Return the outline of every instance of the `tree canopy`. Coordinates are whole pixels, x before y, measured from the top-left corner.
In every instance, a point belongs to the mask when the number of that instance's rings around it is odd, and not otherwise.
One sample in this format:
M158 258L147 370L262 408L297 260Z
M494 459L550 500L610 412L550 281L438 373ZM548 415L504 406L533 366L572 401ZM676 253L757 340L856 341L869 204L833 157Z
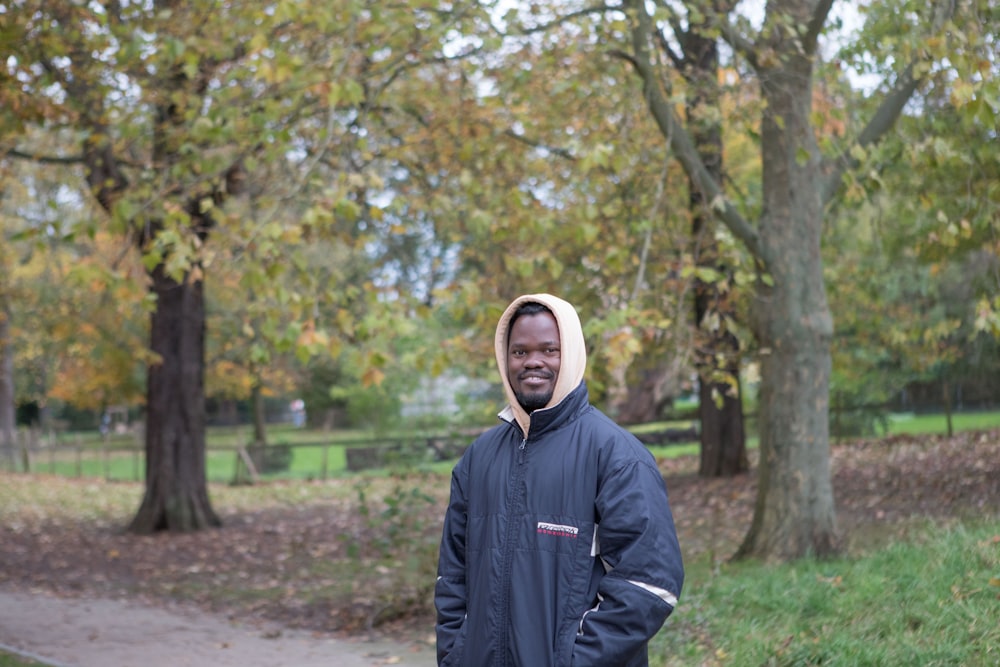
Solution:
M72 3L23 0L2 7L4 44L11 44L0 89L4 233L0 357L18 368L19 388L0 391L0 402L59 399L89 409L113 402L144 401L150 418L146 463L164 453L163 466L147 470L147 486L193 475L191 494L213 524L197 466L204 454L203 395L246 399L254 392L300 392L307 377L338 378L329 395L343 401L369 387L413 388L420 376L452 372L492 378L491 329L501 309L518 293L556 292L579 307L592 354L588 378L600 403L619 407L655 364L669 368L667 395L677 395L689 380L699 343L690 309L696 283L716 285L730 302L728 330L740 340L739 369L758 369L762 492L743 553L780 558L835 551L838 537L828 467L830 393L879 402L909 380L942 376L1000 333L997 225L997 9L984 0L926 5L902 1L861 6L859 28L848 29L831 1L780 0L755 17L728 3L525 4L498 9L493 3L241 2ZM681 68L681 40L693 34L721 47L713 105L687 106L697 92ZM718 125L725 165L721 175L708 170L692 133L705 118ZM725 272L698 262L703 245L690 231L697 214L716 220L710 235ZM173 385L197 388L187 417L166 408ZM169 469L188 450L194 467ZM146 527L171 527L156 517Z

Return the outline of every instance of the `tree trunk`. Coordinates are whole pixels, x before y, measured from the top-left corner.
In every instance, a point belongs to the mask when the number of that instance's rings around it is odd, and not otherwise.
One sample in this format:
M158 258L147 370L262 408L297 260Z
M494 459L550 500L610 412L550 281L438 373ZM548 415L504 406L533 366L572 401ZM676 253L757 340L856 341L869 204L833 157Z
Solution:
M265 418L265 412L262 388L260 382L255 380L252 387L251 404L253 431L253 445L262 449L267 445Z
M766 105L762 126L764 214L760 226L770 280L759 281L751 322L760 346L761 373L759 409L760 457L757 497L753 523L736 555L787 560L809 555L826 556L839 551L829 459L829 382L831 370L832 319L825 292L820 249L823 215L820 190L819 155L810 122L812 66L807 56L785 53L778 69L761 69L761 86Z
M169 277L161 264L151 272L152 290L157 299L156 309L151 318L151 348L161 359L148 368L146 431L146 486L143 501L129 528L133 533L147 534L162 530L189 531L222 525L210 504L207 492L205 464L204 346L205 320L203 283L192 278L180 283Z
M739 378L739 339L728 331L729 322L735 320L735 310L730 299L720 292L717 285L695 279L694 317L700 333L696 359L699 381L700 457L699 475L706 477L736 476L749 470ZM717 40L713 37L706 37L694 25L684 36L685 79L691 84L692 93L688 100L687 111L696 148L709 175L720 184L723 179L723 146L720 114L721 98L717 76L719 61ZM703 192L689 175L689 203L692 215L692 235L697 249L695 259L697 265L713 269L723 276L731 274L729 267L720 264L713 220ZM722 373L733 379L732 384L716 378Z
M641 370L639 382L629 384L626 388L626 398L615 407L616 420L625 425L648 423L662 419L665 411L679 391L679 369L673 361L667 361L652 368Z
M946 420L946 429L947 437L951 438L954 434L953 421L953 411L951 389L951 385L946 375L942 380L942 399Z
M700 326L704 343L700 346L698 359L700 442L700 454L699 475L703 477L729 477L749 471L740 383L739 342L735 336L725 331L711 330L705 326L706 315L721 305L709 286L697 285L695 299L695 315ZM720 374L727 376L731 381L713 379ZM720 368L718 362L719 358L724 360Z
M701 441L699 475L703 477L729 477L749 471L749 466L745 441L744 416L738 388L735 396L723 392L731 389L728 385L719 387L710 382L701 381L699 385L699 415L701 427L700 434ZM721 393L722 399L721 406L715 403L715 393Z
M16 458L15 446L16 420L14 374L14 356L10 330L10 312L5 295L0 291L0 460L13 468Z

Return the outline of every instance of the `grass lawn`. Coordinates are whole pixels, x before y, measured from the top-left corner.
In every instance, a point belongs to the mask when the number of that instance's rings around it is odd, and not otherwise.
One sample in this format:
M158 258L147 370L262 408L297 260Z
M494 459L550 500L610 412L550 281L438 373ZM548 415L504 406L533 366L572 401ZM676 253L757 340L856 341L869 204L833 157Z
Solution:
M907 542L895 542L864 556L826 561L806 560L784 565L770 565L757 562L711 565L706 557L687 564L687 579L680 606L651 645L651 663L660 667L746 665L851 667L895 665L984 667L1000 665L1000 625L997 621L1000 595L1000 520L943 527L929 523Z

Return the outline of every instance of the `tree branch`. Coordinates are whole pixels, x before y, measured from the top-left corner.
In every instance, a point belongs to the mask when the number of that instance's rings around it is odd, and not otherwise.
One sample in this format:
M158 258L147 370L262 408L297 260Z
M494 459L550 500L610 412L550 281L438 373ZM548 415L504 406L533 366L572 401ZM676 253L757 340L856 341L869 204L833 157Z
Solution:
M9 157L25 160L41 164L70 165L80 164L84 161L82 156L61 156L43 155L25 152L17 149L9 149L3 153Z
M657 0L656 4L667 13L666 20L677 41L681 44L681 53L677 53L670 45L662 31L656 27L655 34L659 47L671 61L676 69L681 72L683 77L686 66L685 56L686 50L684 45L688 32L684 30L680 17L673 6L663 0Z
M578 160L577 158L570 150L545 144L539 141L518 133L511 129L502 130L503 135L532 147L542 149L559 157L572 161Z
M633 48L635 55L634 62L643 84L645 98L656 123L691 179L701 191L713 212L745 245L755 258L766 265L768 261L757 231L740 214L725 196L720 186L707 170L690 135L663 93L650 58L648 39L653 29L652 23L642 0L631 0L633 11Z
M884 99L856 140L853 145L866 147L879 141L893 126L907 103L919 86L921 81L913 76L914 64L910 63L900 76L896 83ZM831 160L821 191L821 201L826 205L839 190L844 173L848 170L857 167L859 161L851 155L849 148Z
M900 74L894 84L854 143L824 165L827 175L821 187L821 201L826 205L840 188L843 175L847 170L855 168L859 162L850 154L852 146L866 147L878 142L893 126L908 102L924 80L924 76L915 76L916 66L919 61L915 59ZM931 32L938 32L951 17L955 10L955 0L945 0L936 7Z
M631 65L638 70L638 64L632 54L630 54L618 49L612 49L607 52L608 55L619 58L626 61Z
M659 29L655 29L656 38L661 50L664 52L676 68L684 75L686 65L684 57L673 50L666 38ZM680 28L679 24L675 24L675 22L671 22L674 31L678 39L684 39L684 32L677 32Z
M738 55L744 58L754 71L758 71L760 67L755 43L738 30L725 16L712 10L707 10L710 20L709 25L718 28L723 39Z
M517 34L526 35L545 31L571 21L577 18L594 14L601 14L613 11L622 11L620 7L601 4L584 7L561 16L552 21L535 25L529 28L522 25L517 26Z
M803 48L806 54L812 54L816 53L818 38L827 19L828 15L834 0L820 0L817 5L810 19L805 32L801 37Z

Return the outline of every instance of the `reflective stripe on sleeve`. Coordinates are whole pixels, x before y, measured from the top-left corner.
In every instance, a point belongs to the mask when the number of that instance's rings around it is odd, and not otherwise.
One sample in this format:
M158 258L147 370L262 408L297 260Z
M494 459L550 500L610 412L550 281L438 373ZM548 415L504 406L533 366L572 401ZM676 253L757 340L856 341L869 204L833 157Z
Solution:
M632 580L627 580L632 584L649 592L655 595L664 601L672 607L676 607L677 601L677 596L665 589L641 582Z

